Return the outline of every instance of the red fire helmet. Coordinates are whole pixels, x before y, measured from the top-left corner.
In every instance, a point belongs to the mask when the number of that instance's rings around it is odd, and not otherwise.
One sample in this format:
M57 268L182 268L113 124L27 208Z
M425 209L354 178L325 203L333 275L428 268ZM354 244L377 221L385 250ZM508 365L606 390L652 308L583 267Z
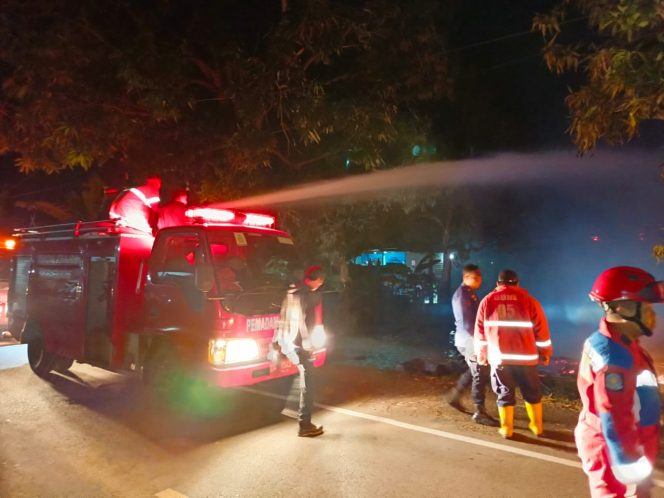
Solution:
M626 266L620 266L607 269L600 274L593 285L589 295L593 301L606 302L625 300L644 302L664 302L664 282L660 281L656 281L653 275L639 268Z

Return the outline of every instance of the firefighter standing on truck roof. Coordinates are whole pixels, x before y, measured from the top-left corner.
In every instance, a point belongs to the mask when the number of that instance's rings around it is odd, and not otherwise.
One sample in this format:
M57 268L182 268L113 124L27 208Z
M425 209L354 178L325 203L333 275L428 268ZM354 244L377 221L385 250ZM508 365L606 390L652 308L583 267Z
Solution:
M271 358L277 360L280 352L299 368L300 394L298 416L299 426L298 437L315 437L324 433L323 427L314 425L311 421L314 399L314 388L313 379L314 367L312 354L316 340L316 324L322 323L322 299L319 290L325 281L325 272L320 266L310 266L304 273L303 285L289 289L288 294L282 303L280 321L274 336Z
M167 227L187 225L188 219L185 214L188 207L188 191L185 189L174 189L171 194L171 201L160 208L157 223L157 229L160 230Z
M474 333L475 347L479 364L490 364L492 386L497 396L497 402L500 419L499 434L505 438L511 438L513 434L515 391L518 386L524 399L529 421L529 428L534 435L539 436L543 433L541 393L540 381L537 370L538 363L548 365L552 352L552 347L547 320L539 302L518 286L519 281L518 276L513 270L502 270L499 275L496 289L487 295L480 303Z
M127 227L147 233L152 234L157 220L160 197L161 178L153 175L148 177L143 185L124 190L118 195L111 205L109 211L109 215L112 220L117 220L118 226Z
M664 282L656 282L652 275L638 268L622 266L608 269L599 275L588 296L601 306L605 313L597 330L585 342L577 380L577 384L583 405L575 432L575 439L584 470L588 477L592 497L648 497L652 486L651 474L659 448L660 402L657 378L652 359L639 343L640 335L651 336L657 319L650 303L664 302Z

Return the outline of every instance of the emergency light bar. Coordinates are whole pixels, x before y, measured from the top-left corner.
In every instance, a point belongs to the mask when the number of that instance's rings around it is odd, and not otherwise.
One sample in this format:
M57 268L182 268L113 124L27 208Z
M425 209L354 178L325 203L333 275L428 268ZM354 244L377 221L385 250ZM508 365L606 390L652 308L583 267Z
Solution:
M229 223L248 226L270 228L274 227L276 221L274 216L255 213L247 213L225 209L215 208L206 208L200 207L198 208L191 208L186 210L185 215L194 221L206 223Z
M200 219L203 221L213 223L227 223L232 222L235 218L237 214L232 211L223 209L205 208L193 208L185 211L185 216L195 219Z
M244 218L243 224L252 226L263 227L270 227L274 226L275 220L273 216L258 214L250 213L246 213Z

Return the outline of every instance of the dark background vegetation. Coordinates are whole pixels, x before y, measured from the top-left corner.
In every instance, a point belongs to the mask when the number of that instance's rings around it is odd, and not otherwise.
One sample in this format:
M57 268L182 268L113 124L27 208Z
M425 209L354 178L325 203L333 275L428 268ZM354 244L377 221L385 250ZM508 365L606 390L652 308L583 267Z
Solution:
M588 172L583 179L556 172L554 161L538 182L439 186L421 191L302 205L275 206L283 226L294 234L306 261L325 263L353 329L366 332L396 323L397 330L450 329L448 298L458 279L460 266L471 259L484 265L487 291L500 265L515 266L571 336L596 318L578 302L601 265L631 262L654 267L661 232L659 178L664 110L664 61L657 58L664 44L660 1L638 0L621 9L598 0L546 1L415 0L410 2L337 0L155 0L140 2L105 0L5 0L0 7L0 220L4 232L17 226L103 218L113 192L139 182L150 172L162 175L165 195L173 187L188 186L195 202L230 201L312 181L345 178L417 163L470 159L490 168L495 155L509 150L540 161L551 150L568 150L567 164ZM392 295L375 269L354 269L349 281L340 277L348 260L366 249L389 248L444 255L444 275L432 284L441 304L425 308L419 298Z

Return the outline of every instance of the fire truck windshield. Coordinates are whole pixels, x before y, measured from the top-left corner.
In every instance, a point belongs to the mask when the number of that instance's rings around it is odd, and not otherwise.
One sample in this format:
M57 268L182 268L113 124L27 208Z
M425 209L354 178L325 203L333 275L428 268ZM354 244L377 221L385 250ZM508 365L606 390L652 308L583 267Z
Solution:
M300 267L299 262L292 240L288 237L262 233L221 231L209 233L208 239L215 275L220 291L224 294L234 294L264 292L284 289L295 279L295 271Z

